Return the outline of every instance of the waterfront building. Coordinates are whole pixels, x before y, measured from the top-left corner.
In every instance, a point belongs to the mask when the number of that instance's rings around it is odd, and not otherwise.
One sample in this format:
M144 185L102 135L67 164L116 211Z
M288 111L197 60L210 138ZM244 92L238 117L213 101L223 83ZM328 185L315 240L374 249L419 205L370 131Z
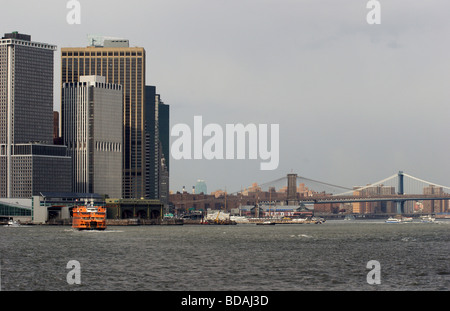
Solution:
M123 89L123 131L122 198L140 198L146 196L146 160L145 105L145 83L146 53L143 47L129 47L129 40L110 38L90 37L90 47L61 48L61 83L78 83L80 76L89 75L104 76L107 83L122 85Z
M62 190L70 190L70 159L66 155L66 148L62 146L58 147L52 146L53 142L53 59L56 46L50 44L31 41L31 36L15 32L4 34L0 42L0 197L9 198L29 198L40 191L57 189Z
M381 201L377 202L353 202L353 213L361 214L384 213L394 213L397 211L396 206L396 202L392 201ZM354 187L353 195L356 196L383 195L395 195L395 187L390 186L378 185L379 186L361 187Z
M73 192L80 193L96 193L116 198L122 198L122 163L123 135L122 126L123 100L122 85L107 83L105 77L95 76L80 76L78 83L64 83L62 90L62 103L61 107L62 119L62 134L63 144L67 146L69 154L72 158L73 176Z
M11 168L12 174L9 187L10 193L10 198L30 198L34 195L38 195L43 191L70 191L72 186L71 179L71 159L67 154L66 146L62 146L38 144L28 143L30 144L14 144L11 160Z
M435 213L439 213L448 212L449 210L449 200L424 200L423 203L423 208L422 212L431 214ZM423 192L426 195L442 195L445 193L442 187L432 185L428 185L430 186L424 187Z

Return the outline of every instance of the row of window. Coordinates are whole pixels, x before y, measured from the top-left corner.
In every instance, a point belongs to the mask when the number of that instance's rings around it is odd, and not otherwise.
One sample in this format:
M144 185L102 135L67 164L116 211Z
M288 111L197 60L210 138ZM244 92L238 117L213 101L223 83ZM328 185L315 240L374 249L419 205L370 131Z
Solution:
M76 56L74 57L83 56L133 56L143 56L143 53L140 51L136 52L130 51L124 52L126 51L120 51L122 52L116 51L112 52L112 51L93 52L85 51L86 52L80 51L76 52L71 52L63 51L62 54L63 57L69 57Z

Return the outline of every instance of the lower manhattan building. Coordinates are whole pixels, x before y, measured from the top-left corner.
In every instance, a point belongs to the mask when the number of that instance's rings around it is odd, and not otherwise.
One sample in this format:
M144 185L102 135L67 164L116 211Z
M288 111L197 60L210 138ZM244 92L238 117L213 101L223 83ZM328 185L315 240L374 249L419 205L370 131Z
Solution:
M121 122L123 134L123 156L122 173L123 183L122 187L123 193L122 198L135 198L139 199L146 196L146 162L145 119L145 102L144 104L146 73L146 53L143 47L130 47L127 39L108 38L97 36L89 36L89 47L73 47L61 48L61 83L78 83L80 76L96 75L105 77L107 83L122 85L123 91L123 118Z
M45 43L33 42L30 35L13 32L4 35L0 41L0 198L29 198L33 195L38 195L40 191L71 191L70 160L66 155L66 148L62 146L53 146L53 77L54 53L56 46Z
M72 167L71 158L67 156L67 150L65 146L48 145L40 144L16 144L13 149L12 162L12 173L10 184L11 198L30 198L46 191L63 192L70 192L72 187L71 179Z
M160 95L156 93L156 86L145 86L145 114L146 160L146 198L155 199L160 199L163 204L168 204L169 194L169 129L170 125L169 114L169 105L164 104Z
M122 198L123 129L122 125L123 115L123 93L121 85L106 83L106 78L99 76L80 76L78 83L64 83L62 90L62 103L61 107L62 121L62 142L68 149L68 154L72 157L73 169L73 191L80 193L96 193L113 198Z

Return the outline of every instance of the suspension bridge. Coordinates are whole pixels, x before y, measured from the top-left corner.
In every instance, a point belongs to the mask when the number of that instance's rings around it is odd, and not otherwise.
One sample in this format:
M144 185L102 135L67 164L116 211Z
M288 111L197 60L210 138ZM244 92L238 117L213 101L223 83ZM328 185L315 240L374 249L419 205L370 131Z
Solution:
M396 202L396 211L400 214L404 213L405 202L410 201L431 201L434 207L434 201L442 201L447 200L446 207L440 209L448 209L448 200L450 200L450 187L442 185L415 177L400 171L400 172L376 182L361 186L350 188L316 180L294 174L290 174L272 181L267 182L257 186L260 190L274 188L282 183L287 184L286 195L288 202L296 202L306 204L351 203L376 202ZM300 188L300 196L297 190Z
M255 183L247 188L242 189L233 193L228 193L228 195L241 195L245 193L261 191L273 191L284 188L286 192L286 201L290 204L318 204L363 203L386 202L381 204L386 205L387 201L396 204L394 208L396 213L401 214L405 213L405 202L411 201L424 202L430 202L426 204L431 207L431 212L438 210L441 212L449 210L450 191L450 187L442 185L415 177L400 171L400 172L376 182L371 183L364 186L357 186L350 188L316 180L295 174L290 174L271 181L260 184ZM440 206L435 208L436 204Z

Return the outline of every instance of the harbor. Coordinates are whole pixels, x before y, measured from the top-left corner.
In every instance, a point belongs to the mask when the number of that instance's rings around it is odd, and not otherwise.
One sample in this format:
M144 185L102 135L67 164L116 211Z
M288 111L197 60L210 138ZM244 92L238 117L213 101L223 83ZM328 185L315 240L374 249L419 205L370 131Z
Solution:
M442 220L437 224L415 222L404 224L386 224L381 220L368 219L354 221L328 220L322 225L271 225L239 224L231 226L186 225L173 227L159 225L115 226L109 225L105 231L81 231L65 226L0 227L3 245L2 262L2 290L8 291L29 290L47 291L74 290L73 285L68 285L64 276L70 271L66 267L68 260L78 260L81 264L81 291L105 290L114 291L164 291L221 290L225 291L330 290L375 290L366 281L366 262L373 259L382 263L382 283L378 285L377 290L449 290L448 275L450 268L447 261L450 221Z

